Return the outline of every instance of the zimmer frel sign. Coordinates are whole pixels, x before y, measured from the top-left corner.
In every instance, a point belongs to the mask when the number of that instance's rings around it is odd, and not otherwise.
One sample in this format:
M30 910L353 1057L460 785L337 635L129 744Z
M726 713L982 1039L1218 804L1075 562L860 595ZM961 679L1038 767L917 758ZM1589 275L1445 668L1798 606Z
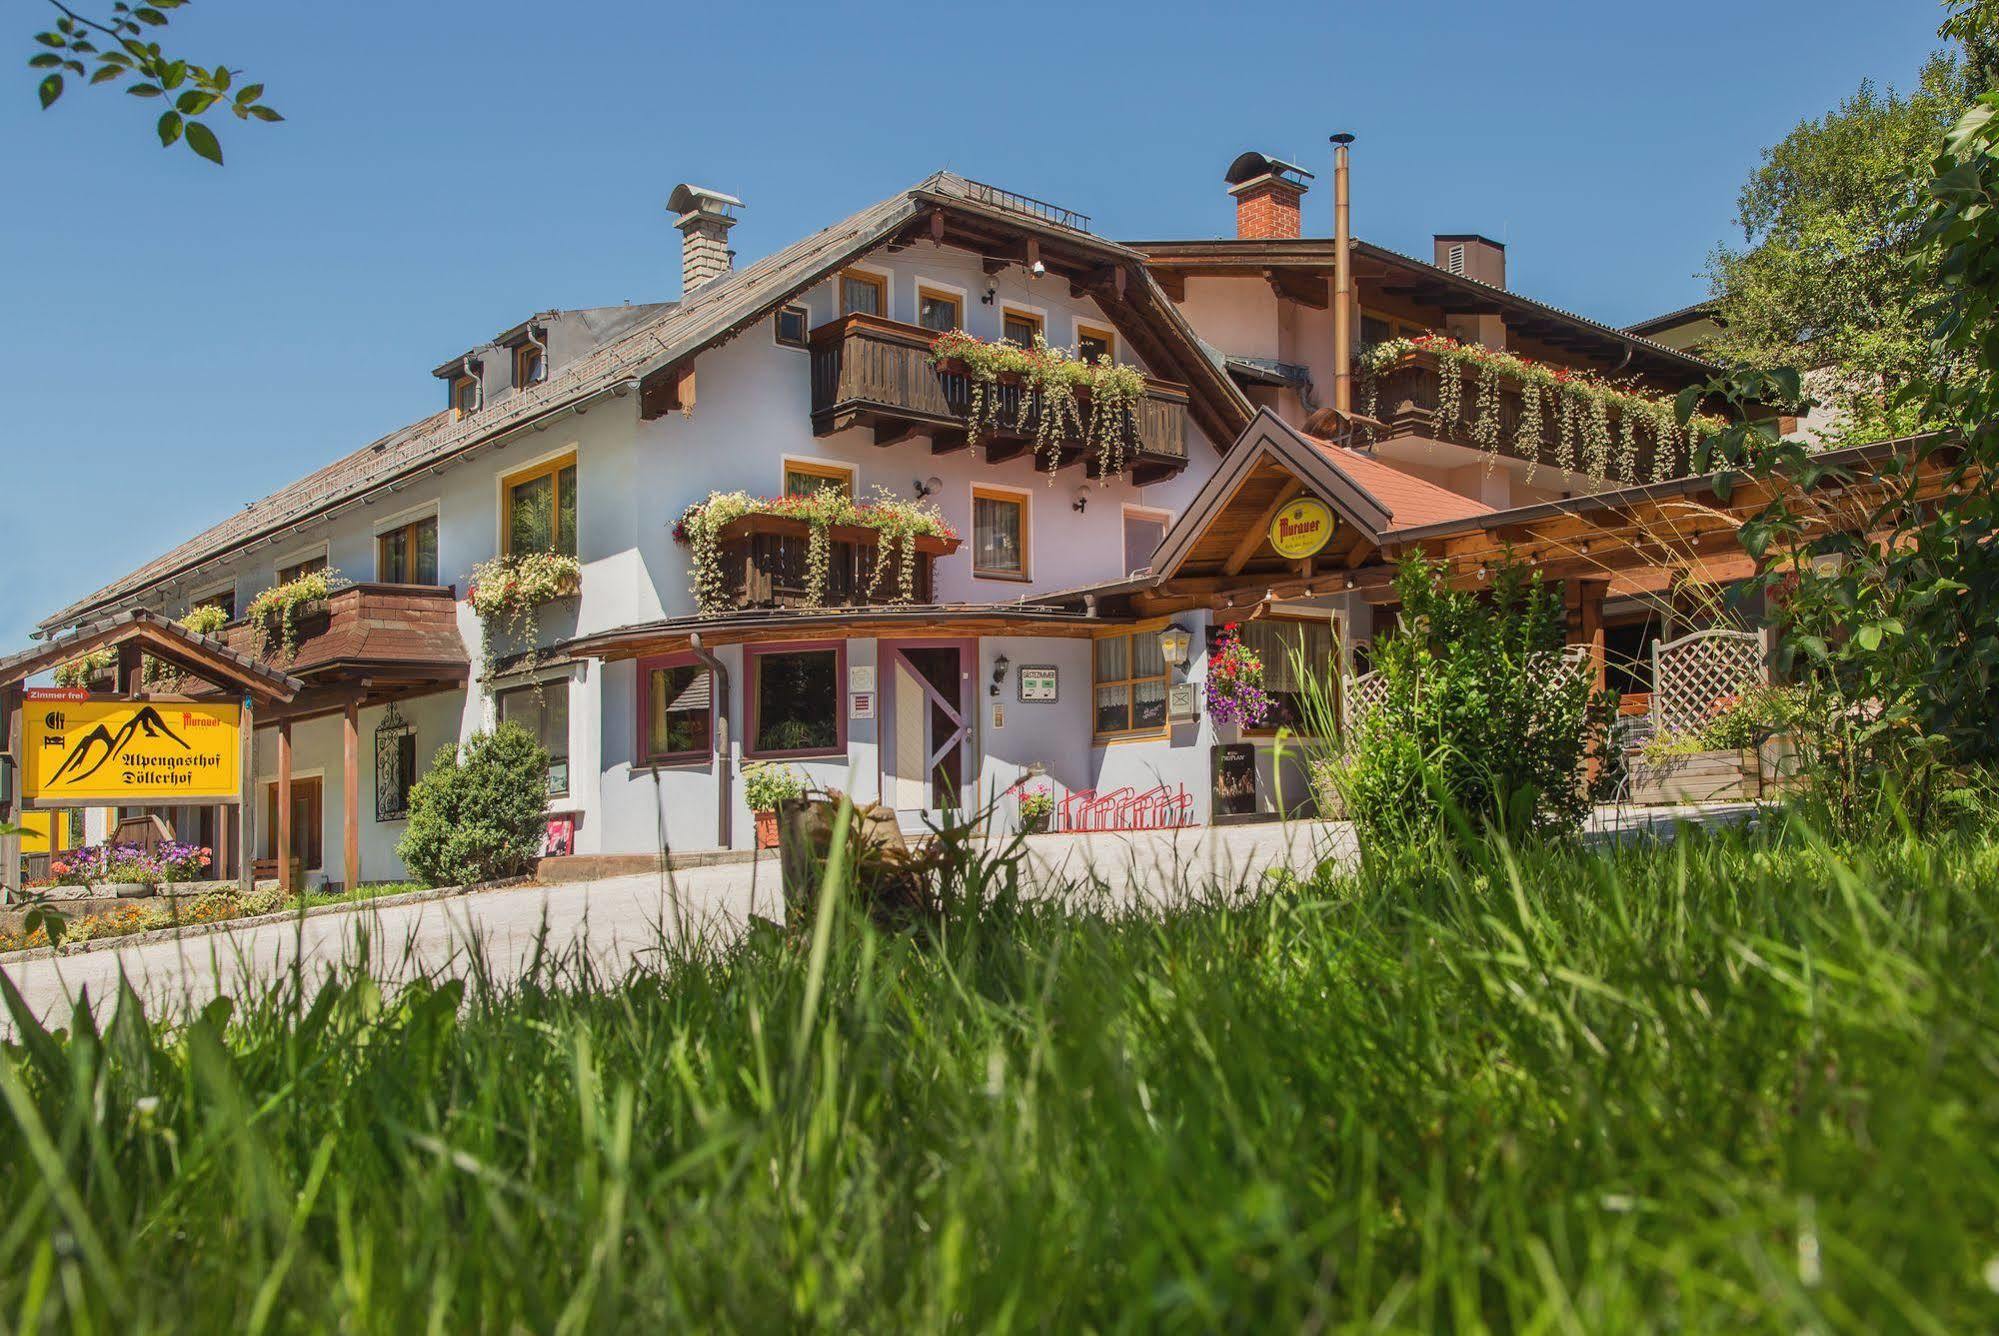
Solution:
M174 704L101 698L66 698L53 694L40 700L31 694L23 703L23 793L28 799L47 804L98 802L132 804L234 801L241 795L241 707L236 704Z
M1325 547L1335 527L1335 519L1330 509L1322 502L1308 497L1288 503L1272 520L1268 536L1277 555L1289 560L1311 557Z

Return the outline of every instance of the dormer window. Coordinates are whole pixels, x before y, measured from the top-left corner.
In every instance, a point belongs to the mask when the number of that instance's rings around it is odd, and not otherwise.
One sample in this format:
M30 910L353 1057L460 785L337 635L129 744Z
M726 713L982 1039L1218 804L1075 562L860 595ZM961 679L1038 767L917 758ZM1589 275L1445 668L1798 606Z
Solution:
M450 381L450 406L455 417L463 418L477 411L479 404L479 379L475 376L463 373Z
M524 342L513 349L513 385L517 388L525 387L539 382L544 379L546 371L545 353L543 347L531 342Z

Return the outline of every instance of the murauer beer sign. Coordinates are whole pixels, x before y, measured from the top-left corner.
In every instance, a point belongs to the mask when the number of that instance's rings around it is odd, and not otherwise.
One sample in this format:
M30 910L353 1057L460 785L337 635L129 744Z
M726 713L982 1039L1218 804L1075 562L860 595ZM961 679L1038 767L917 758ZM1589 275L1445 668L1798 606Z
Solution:
M1293 560L1312 556L1321 550L1331 538L1335 523L1334 515L1325 504L1315 499L1303 498L1287 504L1272 520L1269 535L1272 546L1281 557Z
M176 704L100 699L30 699L24 702L24 795L43 802L109 802L139 804L151 802L234 801L239 795L241 767L241 707L236 704Z

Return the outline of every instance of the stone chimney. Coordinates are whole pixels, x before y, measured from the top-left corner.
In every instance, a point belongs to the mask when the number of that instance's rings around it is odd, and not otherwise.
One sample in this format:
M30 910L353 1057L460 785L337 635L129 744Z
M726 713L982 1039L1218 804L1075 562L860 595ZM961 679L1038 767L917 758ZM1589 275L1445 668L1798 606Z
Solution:
M1506 287L1505 245L1476 234L1436 234L1434 238L1434 265L1451 273L1461 275L1502 289Z
M1260 240L1295 239L1301 235L1301 201L1313 174L1294 165L1253 151L1240 154L1231 164L1224 178L1237 204L1237 238Z
M728 244L728 233L737 220L742 201L732 196L684 182L674 188L668 202L668 210L677 215L675 224L682 234L683 299L701 286L732 271L734 253Z

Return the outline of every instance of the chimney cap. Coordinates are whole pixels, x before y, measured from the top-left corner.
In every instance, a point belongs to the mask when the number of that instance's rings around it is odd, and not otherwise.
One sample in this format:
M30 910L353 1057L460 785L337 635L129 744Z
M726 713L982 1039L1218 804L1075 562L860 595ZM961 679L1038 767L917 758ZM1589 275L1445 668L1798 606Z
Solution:
M1295 164L1254 151L1245 151L1234 158L1225 174L1225 182L1231 186L1237 186L1268 176L1276 176L1303 190L1305 180L1313 179L1313 173Z
M679 215L705 211L733 217L732 210L743 207L743 201L724 192L684 182L674 186L667 203L668 210Z

